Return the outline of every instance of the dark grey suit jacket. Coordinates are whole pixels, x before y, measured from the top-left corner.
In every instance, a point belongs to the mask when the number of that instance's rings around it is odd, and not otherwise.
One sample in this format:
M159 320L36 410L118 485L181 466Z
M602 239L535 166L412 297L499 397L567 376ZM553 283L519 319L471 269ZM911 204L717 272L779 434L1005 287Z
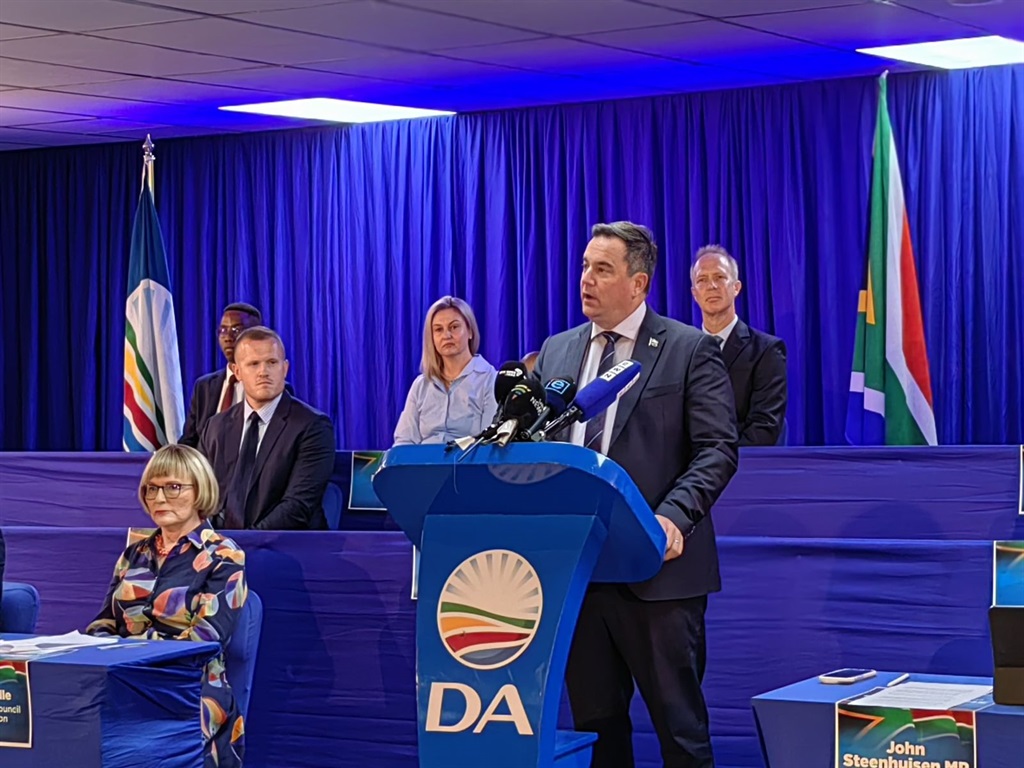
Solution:
M244 513L245 527L265 530L326 529L326 524L322 503L325 489L333 471L335 446L332 422L327 416L292 396L285 391L261 441L246 499ZM216 528L224 524L225 505L230 497L229 493L241 444L245 403L241 402L210 419L202 436L200 449L211 463L220 487L220 508L213 522Z
M737 413L737 421L741 446L772 446L778 443L786 413L787 397L786 347L781 339L751 328L739 319L721 352L732 383Z
M671 519L686 537L683 555L663 564L658 574L646 582L629 585L639 598L647 600L677 599L705 595L721 588L715 536L709 510L736 470L738 458L735 410L730 383L716 342L700 330L660 316L648 307L632 355L643 367L637 382L619 400L608 456L627 471L654 512ZM543 382L558 376L579 377L592 332L590 323L549 338L542 347L535 371Z

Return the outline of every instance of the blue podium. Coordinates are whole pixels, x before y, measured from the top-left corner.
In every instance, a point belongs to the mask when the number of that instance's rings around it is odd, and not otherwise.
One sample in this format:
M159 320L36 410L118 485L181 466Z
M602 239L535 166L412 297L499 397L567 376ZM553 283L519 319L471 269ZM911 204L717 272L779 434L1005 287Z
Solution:
M396 522L421 551L417 616L417 680L420 767L428 768L588 768L595 735L556 730L563 679L574 628L588 582L638 582L654 576L661 564L666 538L646 502L624 469L600 454L574 445L541 443L480 448L459 462L459 451L445 452L442 446L407 446L390 449L373 479L375 490Z

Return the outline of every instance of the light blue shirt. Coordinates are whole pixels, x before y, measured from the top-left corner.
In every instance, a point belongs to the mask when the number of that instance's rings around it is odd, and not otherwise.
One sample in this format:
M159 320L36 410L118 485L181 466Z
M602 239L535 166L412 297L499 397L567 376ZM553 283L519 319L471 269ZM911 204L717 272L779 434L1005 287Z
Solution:
M395 430L394 445L446 443L450 440L477 434L490 425L497 411L497 404L494 397L495 368L481 356L474 356L448 389L441 383L430 380L421 374L414 381L408 395L406 403Z

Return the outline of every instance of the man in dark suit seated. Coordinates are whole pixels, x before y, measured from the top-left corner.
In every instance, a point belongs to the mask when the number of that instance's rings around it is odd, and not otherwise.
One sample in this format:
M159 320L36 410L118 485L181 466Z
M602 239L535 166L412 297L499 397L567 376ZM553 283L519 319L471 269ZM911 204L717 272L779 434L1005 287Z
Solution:
M234 353L237 338L245 329L262 324L261 312L255 307L246 303L233 303L225 307L218 331L218 342L227 361L227 367L200 377L194 384L190 405L183 433L178 442L198 449L203 430L211 417L217 413L225 411L243 399L243 389L233 371Z
M327 528L321 501L333 470L335 446L333 428L330 418L284 391L289 366L281 337L269 328L257 326L248 329L239 336L234 349L235 371L245 391L244 400L210 419L202 435L200 448L212 465L220 487L221 506L214 520L215 527L222 529L298 530Z
M623 467L637 485L668 538L660 573L644 583L589 585L571 647L566 679L576 730L597 732L592 768L632 768L634 763L629 705L636 684L646 703L659 740L665 767L709 768L713 765L707 711L701 687L705 664L704 619L708 594L721 589L711 507L737 468L737 438L733 401L728 377L714 341L697 329L658 315L645 303L658 253L648 229L628 222L595 225L584 255L580 287L584 313L592 322L546 339L535 368L542 382L558 376L572 376L582 388L621 360L636 359L643 367L638 379L606 412L563 433L558 437L603 453Z
M733 388L741 446L776 445L782 433L787 403L786 347L781 339L751 328L737 317L735 306L736 297L742 288L735 259L721 245L708 245L698 250L691 271L691 291L702 311L704 332L717 338L722 348L722 354Z

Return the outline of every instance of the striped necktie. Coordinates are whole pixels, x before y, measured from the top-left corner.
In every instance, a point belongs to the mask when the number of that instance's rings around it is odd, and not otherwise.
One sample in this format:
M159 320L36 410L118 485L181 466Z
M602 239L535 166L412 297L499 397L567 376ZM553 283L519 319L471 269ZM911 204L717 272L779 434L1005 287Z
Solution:
M601 437L604 431L607 414L606 410L587 422L584 440L584 446L600 452L602 442ZM609 371L615 365L615 344L621 338L620 334L612 332L602 332L601 337L605 339L605 345L603 349L596 378Z

